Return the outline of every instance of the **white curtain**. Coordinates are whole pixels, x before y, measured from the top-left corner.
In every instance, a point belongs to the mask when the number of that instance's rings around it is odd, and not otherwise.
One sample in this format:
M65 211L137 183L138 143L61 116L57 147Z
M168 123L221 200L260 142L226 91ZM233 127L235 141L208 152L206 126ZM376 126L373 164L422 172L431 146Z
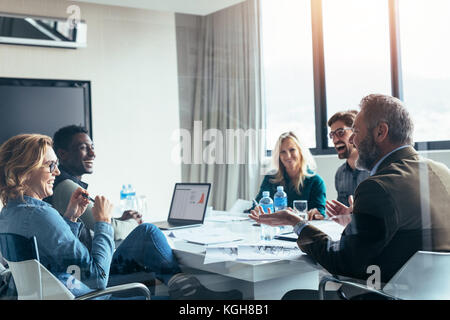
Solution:
M181 127L191 133L191 155L183 153L190 162L182 165L182 176L184 182L212 182L212 191L209 203L217 210L228 210L238 198L251 199L257 194L261 178L261 162L264 156L265 146L265 124L262 85L260 47L260 20L258 0L250 0L203 17L177 14L177 41Z

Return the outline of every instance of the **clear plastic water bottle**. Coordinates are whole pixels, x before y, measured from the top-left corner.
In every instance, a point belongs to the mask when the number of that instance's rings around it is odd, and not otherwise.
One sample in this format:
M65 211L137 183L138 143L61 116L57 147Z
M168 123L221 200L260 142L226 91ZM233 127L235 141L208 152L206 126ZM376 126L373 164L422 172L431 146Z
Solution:
M260 201L259 204L262 208L265 213L268 213L268 209L270 208L272 214L274 212L274 208L272 199L270 197L270 192L268 191L263 191L263 196Z
M274 195L274 207L275 211L278 211L283 210L287 208L287 195L284 191L284 187L282 186L277 186L277 191ZM280 226L278 227L277 228L277 233L279 233L284 232L285 228L285 226Z
M274 207L275 211L278 211L283 210L287 208L287 195L284 191L284 190L283 186L277 186L277 191L274 195Z
M119 204L121 211L122 212L126 210L127 204L128 189L127 189L126 185L122 185L122 188L120 192L120 200Z
M131 184L128 184L127 193L126 204L127 202L126 209L127 210L136 210L136 212L138 208L137 203L136 191L135 190Z
M259 204L262 208L264 212L264 213L268 213L270 207L270 212L272 213L274 212L274 208L272 199L270 197L270 192L268 191L264 191L263 193L263 197L260 201ZM268 226L270 225L261 224L261 240L265 241L269 241L272 240L276 233L276 228L274 227Z

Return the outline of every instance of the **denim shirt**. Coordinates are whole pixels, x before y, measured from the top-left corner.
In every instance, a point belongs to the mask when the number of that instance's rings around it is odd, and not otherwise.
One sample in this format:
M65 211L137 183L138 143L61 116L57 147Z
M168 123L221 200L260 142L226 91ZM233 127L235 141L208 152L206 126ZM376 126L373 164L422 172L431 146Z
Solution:
M17 234L29 238L35 235L39 252L40 262L54 275L76 296L88 293L94 290L104 289L107 284L114 247L113 230L110 224L103 222L96 222L94 226L94 235L91 253L78 239L81 222L72 222L68 219L62 217L50 204L24 195L24 202L17 200L10 200L0 213L0 232ZM72 279L78 275L70 276L74 269L79 271L79 279L81 283Z

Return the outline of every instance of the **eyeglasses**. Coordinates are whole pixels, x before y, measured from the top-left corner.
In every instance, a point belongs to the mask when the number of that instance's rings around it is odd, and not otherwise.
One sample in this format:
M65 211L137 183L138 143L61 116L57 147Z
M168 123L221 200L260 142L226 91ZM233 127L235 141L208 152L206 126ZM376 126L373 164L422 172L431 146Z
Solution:
M339 128L334 131L331 131L329 134L329 138L332 140L335 135L339 138L342 138L344 135L346 130L353 130L352 128L346 127L344 128Z
M50 161L48 164L50 172L51 173L53 173L58 166L59 165L59 161Z

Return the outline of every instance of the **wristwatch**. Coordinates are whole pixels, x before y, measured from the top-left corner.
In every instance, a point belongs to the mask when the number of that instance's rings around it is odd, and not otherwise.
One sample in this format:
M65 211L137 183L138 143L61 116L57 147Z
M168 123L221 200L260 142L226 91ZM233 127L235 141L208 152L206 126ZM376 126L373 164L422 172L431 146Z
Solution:
M293 230L299 237L300 235L300 233L303 229L303 227L309 224L307 221L303 220L301 221L300 221L294 226Z

